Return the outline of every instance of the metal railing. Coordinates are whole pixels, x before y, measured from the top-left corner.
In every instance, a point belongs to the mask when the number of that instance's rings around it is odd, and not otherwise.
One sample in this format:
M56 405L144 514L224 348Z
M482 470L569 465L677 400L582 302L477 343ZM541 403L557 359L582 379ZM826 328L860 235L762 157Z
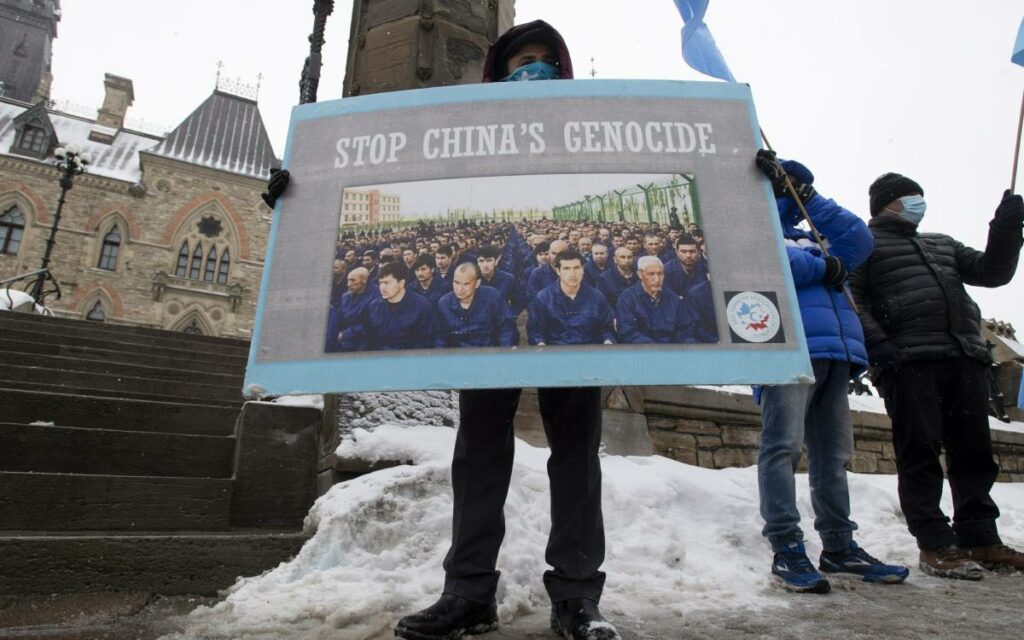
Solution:
M56 293L56 300L61 300L62 294L59 284L48 269L39 269L0 280L0 289L7 298L13 309L14 303L9 292L12 286L22 282L21 290L29 294L29 287L34 287L38 281L43 283L39 295L35 299L36 303L46 309L46 297ZM47 289L47 283L53 287Z

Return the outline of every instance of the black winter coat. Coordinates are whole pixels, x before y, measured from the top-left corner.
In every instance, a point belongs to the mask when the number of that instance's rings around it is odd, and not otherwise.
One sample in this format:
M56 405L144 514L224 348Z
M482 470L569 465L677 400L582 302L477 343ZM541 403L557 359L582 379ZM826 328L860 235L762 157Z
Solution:
M992 359L980 335L981 321L979 307L966 292L964 285L995 287L1009 283L1015 272L1022 243L1021 228L1007 229L991 224L985 253L970 248L944 234L930 233L918 234L916 227L896 217L878 216L870 220L869 227L875 239L875 248L871 256L850 278L850 287L858 306L871 364L897 366L903 362L964 356L988 363ZM891 350L896 349L896 362L884 360L881 354Z

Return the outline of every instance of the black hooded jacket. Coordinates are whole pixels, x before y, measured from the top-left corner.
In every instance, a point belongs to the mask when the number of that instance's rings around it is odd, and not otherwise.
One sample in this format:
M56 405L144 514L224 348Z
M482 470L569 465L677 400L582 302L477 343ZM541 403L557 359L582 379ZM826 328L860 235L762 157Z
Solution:
M558 66L561 72L561 79L573 79L573 69L568 49L561 35L550 25L542 20L538 20L513 27L500 36L489 49L484 64L482 81L486 83L499 81L508 75L506 66L509 58L528 43L541 42L545 44L551 49L558 61Z
M896 368L903 362L944 358L969 357L986 363L992 360L980 334L981 322L979 307L966 292L964 285L995 287L1008 283L1014 276L1022 243L1021 228L1007 229L991 224L985 253L967 247L948 235L933 233L918 234L916 227L897 217L877 216L870 220L869 227L875 239L875 248L869 259L851 276L850 285L858 308L872 365L890 345L897 350Z

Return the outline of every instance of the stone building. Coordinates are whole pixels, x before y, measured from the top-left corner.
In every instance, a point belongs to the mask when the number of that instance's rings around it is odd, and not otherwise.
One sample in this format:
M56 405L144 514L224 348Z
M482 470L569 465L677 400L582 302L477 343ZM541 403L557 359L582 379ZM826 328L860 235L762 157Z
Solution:
M276 159L255 100L217 90L165 137L125 128L125 115L134 98L132 81L108 74L105 79L106 95L95 119L53 109L46 100L33 104L6 97L0 99L0 280L39 268L60 193L53 152L60 146L76 144L94 159L68 192L50 265L63 293L60 301L48 298L47 303L58 315L222 336L248 337L252 329L271 216L259 195Z
M56 36L58 23L61 18L60 0L0 0L0 95L26 102L35 102L49 97L51 49L52 41Z

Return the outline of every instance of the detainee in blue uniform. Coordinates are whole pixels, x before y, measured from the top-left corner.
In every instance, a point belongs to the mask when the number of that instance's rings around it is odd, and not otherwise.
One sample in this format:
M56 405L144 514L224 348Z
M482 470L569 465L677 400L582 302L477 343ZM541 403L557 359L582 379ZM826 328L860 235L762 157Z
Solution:
M568 249L556 255L554 264L560 279L541 291L529 306L527 328L529 344L534 345L614 344L614 315L608 302L602 293L583 282L583 257L576 250Z
M590 258L585 265L585 282L591 286L600 289L600 277L610 266L608 250L607 246L602 243L594 243L591 247Z
M496 289L483 286L479 267L470 263L465 263L455 268L453 291L442 296L437 306L436 324L434 342L435 348L485 347L513 347L518 341L515 318L507 303Z
M515 279L511 274L499 268L501 252L495 245L485 245L479 249L476 262L481 276L481 286L488 287L494 289L499 293L500 299L505 301L511 308L516 302Z
M624 246L616 249L614 253L614 265L605 270L600 277L599 288L611 306L615 307L622 292L635 284L637 280L634 269L634 258L631 250Z
M709 280L706 261L702 259L696 240L687 234L679 237L676 242L676 254L674 258L664 264L665 285L679 296L686 296L688 291L703 281Z
M568 248L568 244L562 240L557 240L550 243L549 248L549 259L546 264L542 264L531 271L527 287L526 303L528 307L542 290L558 280L558 275L553 264L553 258L561 252Z
M664 286L665 277L663 264L659 258L649 255L639 258L638 283L625 290L619 297L616 309L617 336L620 343L649 344L693 343L697 341L690 324L692 319L685 311L682 299Z
M406 289L409 273L403 262L391 261L380 267L379 287L381 298L369 303L363 322L367 339L367 350L375 351L386 350L426 349L432 348L434 311L431 304L425 297L411 293Z
M420 255L413 260L411 268L415 278L406 289L411 292L425 297L434 307L443 295L450 292L450 287L446 288L441 278L435 275L436 264L434 258L428 255Z
M852 536L857 526L850 518L850 502L846 468L853 454L852 422L848 402L848 383L851 375L861 375L868 363L861 323L844 295L847 273L866 261L873 249L874 240L866 224L854 214L814 191L812 172L796 161L777 162L773 152L760 150L755 162L773 184L815 379L813 384L769 385L760 390L762 428L758 458L760 509L765 524L762 532L775 553L771 570L792 591L827 593L831 584L807 559L796 500L795 477L804 445L807 449L809 479L815 527L824 546L818 564L823 573L852 574L868 582L902 583L910 572L906 567L884 564L858 547ZM808 232L797 227L803 218L785 183L787 173L819 233L829 241L827 257Z
M338 305L332 305L329 316L326 347L326 351L360 351L366 349L366 333L363 325L366 310L371 302L380 298L378 287L368 284L369 273L364 267L358 267L349 272L347 279L348 291L343 294Z

